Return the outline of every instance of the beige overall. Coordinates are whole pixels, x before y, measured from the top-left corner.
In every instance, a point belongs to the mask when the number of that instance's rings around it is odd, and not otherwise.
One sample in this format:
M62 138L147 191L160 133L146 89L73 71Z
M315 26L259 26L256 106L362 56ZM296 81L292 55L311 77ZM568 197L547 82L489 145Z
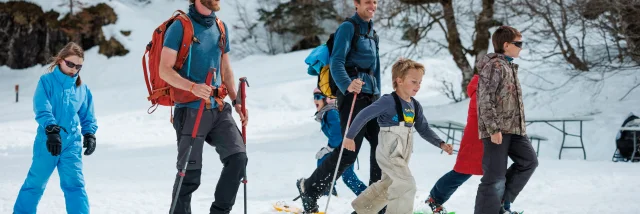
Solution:
M391 214L413 214L413 209L414 199L416 192L416 184L408 165L413 148L413 144L412 127L405 127L404 122L400 122L399 126L387 127L380 127L379 140L380 140L376 149L376 159L382 171L382 179L372 184L352 202L352 206L358 214L376 214L387 205L386 213Z

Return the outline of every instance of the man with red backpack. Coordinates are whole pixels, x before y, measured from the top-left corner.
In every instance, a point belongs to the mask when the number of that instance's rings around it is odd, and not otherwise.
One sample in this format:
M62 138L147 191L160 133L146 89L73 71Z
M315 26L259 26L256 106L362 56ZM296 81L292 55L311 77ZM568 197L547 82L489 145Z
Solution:
M159 77L169 85L165 91L160 93L162 88L150 91L150 100L156 99L161 101L161 96L170 97L176 108L172 122L176 131L178 151L177 162L178 173L172 196L178 200L171 201L175 208L175 213L191 213L190 203L192 194L200 185L203 145L205 141L215 147L223 166L220 178L216 186L215 199L210 208L210 213L229 213L234 205L238 189L245 174L245 168L247 163L246 148L240 131L231 115L233 107L239 115L243 126L247 125L248 115L243 114L242 103L237 103L234 78L227 53L230 51L226 26L216 16L214 12L220 10L219 0L190 0L189 12L173 17L158 28L154 33L164 33L163 37L159 38L154 35L154 40L149 46L158 45L152 43L158 39L162 43L159 64L150 63L151 71L154 72L154 64L158 70ZM157 55L153 58L152 54L157 54L158 48L150 51L149 61L158 60ZM231 98L234 107L223 101L227 94ZM199 115L200 101L205 101L206 107ZM197 129L195 139L191 137L193 129ZM161 30L166 26L166 32ZM181 170L186 166L186 172ZM151 49L160 47L147 47Z

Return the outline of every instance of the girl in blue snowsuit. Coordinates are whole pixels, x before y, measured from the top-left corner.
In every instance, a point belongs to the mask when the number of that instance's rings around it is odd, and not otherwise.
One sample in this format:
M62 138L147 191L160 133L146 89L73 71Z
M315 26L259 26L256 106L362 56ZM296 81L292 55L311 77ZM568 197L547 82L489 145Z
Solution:
M340 125L339 113L335 104L335 100L325 97L317 87L314 91L314 102L318 111L315 113L315 120L321 123L321 129L328 139L328 145L324 147L316 154L317 166L321 165L322 161L324 161L335 148L339 149L343 138ZM343 182L349 187L356 196L357 196L368 187L355 175L353 164L346 169L342 175ZM334 186L332 194L338 196ZM328 196L328 191L323 194Z
M86 148L84 155L92 155L96 145L95 133L97 129L92 96L87 86L83 84L79 76L79 72L82 66L84 56L82 48L74 43L68 43L58 54L54 59L49 72L41 76L34 94L33 103L33 108L38 126L36 138L34 142L32 163L27 176L20 190L14 206L13 214L34 214L52 172L57 168L60 179L60 185L64 193L67 213L73 214L78 213L89 214L89 206L82 169L82 148ZM48 213L52 211L42 211L38 213ZM80 124L81 130L77 129ZM81 141L83 135L85 140Z

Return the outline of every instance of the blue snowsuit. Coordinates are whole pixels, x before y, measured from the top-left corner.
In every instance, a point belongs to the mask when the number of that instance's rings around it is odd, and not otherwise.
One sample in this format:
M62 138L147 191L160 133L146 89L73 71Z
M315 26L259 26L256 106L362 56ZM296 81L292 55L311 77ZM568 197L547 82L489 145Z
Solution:
M328 147L335 149L340 149L342 138L339 115L337 109L332 109L325 112L321 121L321 128L323 132L328 139ZM343 182L349 187L356 196L363 192L367 187L357 176L354 171L354 166L352 165L346 169L342 175ZM322 158L317 161L317 166L320 166L322 162L328 157L330 153L326 153Z
M38 125L36 138L34 142L32 163L27 176L21 188L14 206L14 214L34 214L47 184L49 178L53 171L57 167L60 179L60 186L64 193L67 213L76 213L89 214L89 206L82 169L82 134L95 134L97 128L91 92L85 84L75 85L78 74L72 77L65 74L56 66L52 72L42 75L37 86L33 99L33 107ZM67 130L59 132L62 143L62 148L59 156L52 156L46 147L47 136L45 132L45 127L51 124L59 126ZM80 132L78 128L79 124L82 128Z

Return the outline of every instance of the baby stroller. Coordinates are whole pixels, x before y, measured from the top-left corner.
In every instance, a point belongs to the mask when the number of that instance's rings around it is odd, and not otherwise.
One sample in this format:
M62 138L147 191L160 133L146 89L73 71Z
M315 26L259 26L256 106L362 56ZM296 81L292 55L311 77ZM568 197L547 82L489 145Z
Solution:
M628 130L626 131L621 131L617 134L616 141L616 150L613 155L612 160L614 162L622 161L627 162L631 160L632 162L636 162L640 161L640 143L640 131L632 131ZM640 117L637 116L631 113L623 122L622 127L640 127ZM634 135L636 139L634 143ZM635 149L635 154L633 153Z

